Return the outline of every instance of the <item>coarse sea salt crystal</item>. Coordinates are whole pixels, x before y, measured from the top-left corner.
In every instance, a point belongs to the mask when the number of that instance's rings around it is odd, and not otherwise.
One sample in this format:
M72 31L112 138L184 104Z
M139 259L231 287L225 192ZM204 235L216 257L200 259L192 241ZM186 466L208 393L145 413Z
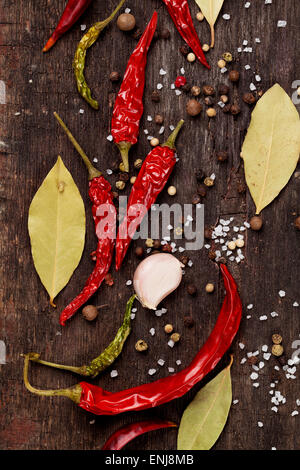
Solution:
M112 141L113 140L113 136L112 135L108 135L107 138L108 141Z
M249 304L247 307L248 310L251 310L253 308L253 304Z
M277 413L278 411L278 407L275 406L271 408L271 410Z
M126 14L129 14L131 10L130 8L126 8L125 11Z
M185 73L185 69L183 67L180 69L180 72L183 76Z
M126 283L127 287L128 286L132 285L132 280L127 280Z
M270 314L272 318L273 316L273 318L279 316L277 312L273 311L275 312L271 312Z
M239 346L242 351L245 347L245 344L241 343L239 343Z
M118 374L117 370L112 370L110 374L111 377L114 378L118 376Z
M163 366L165 364L165 360L161 359L160 359L157 361L158 365Z
M261 349L262 349L263 352L267 352L268 350L268 346L267 345L263 345Z
M240 47L238 47L237 50L238 53L241 53L242 52L242 48Z
M284 292L286 291L280 290L278 293L281 298L285 297L286 293Z
M261 43L261 42L260 38L255 38L255 42L257 43Z
M160 76L161 74L162 76L167 74L167 73L162 67L159 72Z
M135 315L136 317L135 313L131 313L130 317L132 321L134 318L135 320Z
M157 89L159 90L163 88L163 84L159 83L157 85Z
M251 315L247 315L246 318L247 319L251 319L253 317Z
M259 428L263 427L263 422L259 421L257 423L258 427L261 427Z
M294 302L293 305L293 307L299 307L299 303L298 302Z
M253 372L250 376L251 380L256 380L258 378L258 374L255 372Z
M178 96L182 94L182 92L180 90L176 89L175 92L176 95Z
M80 114L84 114L84 109L80 109L79 112Z
M147 117L147 121L151 122L153 120L152 116L148 115Z
M173 340L169 340L168 342L168 346L172 348L173 348L175 344Z
M240 401L238 399L234 399L236 400L232 400L234 401L232 402L234 405L238 403Z
M271 355L271 353L264 353L263 356L264 359L268 361L270 359Z
M159 134L163 134L165 130L165 128L166 127L162 126L159 131Z
M243 43L244 46L247 46L248 44L248 40L244 40Z
M278 29L279 28L282 27L286 27L287 23L287 21L285 20L279 20L277 24Z
M254 83L251 83L249 87L251 91L255 91L256 89L256 85L255 87Z
M153 337L155 334L155 328L151 328L149 331L149 332Z
M156 373L156 369L152 368L150 370L149 368L148 374L150 375L154 375Z
M252 387L258 388L259 387L259 383L256 382L252 384L254 386Z
M246 66L245 64L245 69L247 70L251 69L251 67L248 63Z
M250 2L246 2L244 6L246 9L250 7L251 5L251 3Z
M259 81L260 83L261 79L260 75L255 75L255 78L258 83Z
M267 316L265 315L263 315L259 317L259 320L262 321L266 321L267 320Z
M222 67L224 68L220 68L222 69L220 70L222 74L226 73L228 69L226 67Z
M175 369L171 367L168 367L169 374L170 373L174 373L175 371Z
M170 88L173 89L175 89L175 84L171 84Z
M225 20L229 20L230 19L230 15L228 14L223 14L223 19Z
M108 175L111 175L113 173L111 169L107 169L106 171ZM95 160L96 159L92 160L95 161ZM97 159L97 161L98 161L98 160Z

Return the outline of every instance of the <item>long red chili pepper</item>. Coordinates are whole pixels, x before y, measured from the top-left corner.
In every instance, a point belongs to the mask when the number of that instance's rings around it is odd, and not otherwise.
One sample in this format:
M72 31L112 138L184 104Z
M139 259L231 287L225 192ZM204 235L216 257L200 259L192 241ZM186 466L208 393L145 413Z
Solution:
M185 121L181 120L167 141L161 146L155 147L147 156L139 172L130 194L127 207L127 213L119 227L116 242L116 270L119 270L134 234L143 217L150 208L164 187L176 163L175 150L175 141L179 131Z
M190 11L187 0L163 0L174 23L178 31L182 37L189 46L193 51L200 62L206 67L210 70L210 67L207 61L200 42L199 38L195 29L193 23Z
M116 210L113 201L113 197L110 184L102 175L100 171L93 167L90 161L67 127L58 115L54 113L56 118L83 159L89 173L89 196L92 203L92 212L95 224L96 233L98 240L96 254L96 265L92 273L89 277L83 289L79 294L62 312L60 316L60 324L64 326L67 320L71 318L82 305L97 291L109 270L111 265L115 241L116 219ZM110 222L104 224L105 220Z
M152 419L154 420L143 421L130 424L125 426L118 430L110 436L103 446L101 450L121 450L127 444L137 437L145 433L155 430L172 427L177 427L177 424L170 421L165 421L156 419Z
M43 52L47 52L57 41L65 32L69 30L82 15L87 8L93 0L69 0L55 30L43 49Z
M31 386L28 381L28 366L31 355L25 355L24 374L24 383L28 390L35 394L49 396L65 396L71 399L80 407L97 415L114 415L129 411L143 410L161 405L183 396L206 375L213 370L231 344L239 328L242 311L242 306L235 281L229 272L226 266L222 264L220 268L223 278L226 294L215 327L207 340L188 367L176 374L150 383L113 393L106 391L99 387L83 381L71 388L56 390L40 390Z
M111 127L111 132L114 141L121 153L125 171L129 172L128 153L130 149L137 141L139 130L139 124L143 111L143 96L145 81L145 72L147 60L147 55L157 24L157 14L155 11L139 42L132 54L128 62L123 81L116 99L113 112Z

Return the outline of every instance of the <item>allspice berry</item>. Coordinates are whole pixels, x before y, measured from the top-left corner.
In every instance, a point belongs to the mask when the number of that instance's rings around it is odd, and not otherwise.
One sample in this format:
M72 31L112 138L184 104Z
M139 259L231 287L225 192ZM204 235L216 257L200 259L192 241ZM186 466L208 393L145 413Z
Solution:
M143 352L147 350L148 348L148 346L146 342L142 339L141 339L137 341L135 345L135 349L139 352Z
M179 341L181 336L179 333L173 333L170 338L171 338L171 340L175 343Z
M122 31L130 31L134 29L136 24L136 22L135 18L132 14L128 13L124 13L118 16L117 23L118 28Z
M232 82L237 82L239 80L240 76L240 75L239 71L235 70L231 70L229 73L229 80Z
M203 94L207 96L211 96L214 95L215 91L214 87L213 87L209 85L204 85L203 88Z
M192 86L191 90L190 90L192 95L195 96L199 96L201 92L201 88L198 86Z
M118 82L120 79L120 74L116 71L112 71L114 72L111 72L109 79L110 77L110 81L114 82Z
M173 329L173 326L170 324L166 324L164 327L164 329L165 333L169 334L172 333Z
M200 195L196 194L192 197L192 203L193 205L197 205L197 204L201 203L201 199Z
M84 317L87 321L93 321L97 318L98 314L98 308L92 305L87 305L82 309L82 313Z
M186 107L187 113L191 116L196 116L200 113L202 109L202 105L196 100L194 99L192 99L188 101Z
M230 111L232 115L238 115L241 111L240 107L238 106L240 105L234 104L232 105L231 106Z
M272 340L273 344L277 345L282 343L282 336L278 334L273 334L272 336Z
M273 355L278 357L282 356L282 355L284 351L283 347L281 346L283 345L278 344L274 344L272 347L272 353Z
M250 225L251 229L255 231L259 231L262 227L263 224L262 219L260 216L253 216L250 220Z
M294 224L296 229L300 230L300 216L296 218Z

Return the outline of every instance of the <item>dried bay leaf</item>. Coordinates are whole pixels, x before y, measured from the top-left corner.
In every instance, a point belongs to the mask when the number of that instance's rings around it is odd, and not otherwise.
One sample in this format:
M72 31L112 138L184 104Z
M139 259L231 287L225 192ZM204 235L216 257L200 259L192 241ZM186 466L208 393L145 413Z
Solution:
M268 90L256 104L242 149L241 155L244 161L246 181L252 197L256 206L256 214L260 213L267 205L271 203L274 199L286 185L295 169L298 161L300 150L300 121L298 111L287 94L279 84L276 84Z
M36 193L29 208L28 227L34 264L42 283L49 294L51 306L55 306L53 301L56 296L65 286L78 265L82 255L85 239L85 211L83 202L78 189L70 173L65 166L62 160L59 156L57 161L46 177Z
M211 46L209 47L213 48L214 47L215 39L215 35L214 26L224 2L224 0L195 0L200 9L205 17L207 21L210 26L211 32Z
M179 426L177 450L209 450L214 445L221 433L226 423L232 400L232 395L231 376L230 371L233 360L232 357L230 364L198 392L194 399L188 406L184 412Z

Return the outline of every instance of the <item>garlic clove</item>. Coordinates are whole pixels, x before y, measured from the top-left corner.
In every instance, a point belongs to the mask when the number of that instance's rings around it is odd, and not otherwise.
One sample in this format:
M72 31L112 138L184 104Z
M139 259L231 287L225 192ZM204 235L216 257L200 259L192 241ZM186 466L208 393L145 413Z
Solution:
M183 264L173 255L166 253L156 253L143 260L138 266L134 274L133 283L135 291L139 300L143 306L149 309L155 310L160 302L178 287L182 279L182 270Z

